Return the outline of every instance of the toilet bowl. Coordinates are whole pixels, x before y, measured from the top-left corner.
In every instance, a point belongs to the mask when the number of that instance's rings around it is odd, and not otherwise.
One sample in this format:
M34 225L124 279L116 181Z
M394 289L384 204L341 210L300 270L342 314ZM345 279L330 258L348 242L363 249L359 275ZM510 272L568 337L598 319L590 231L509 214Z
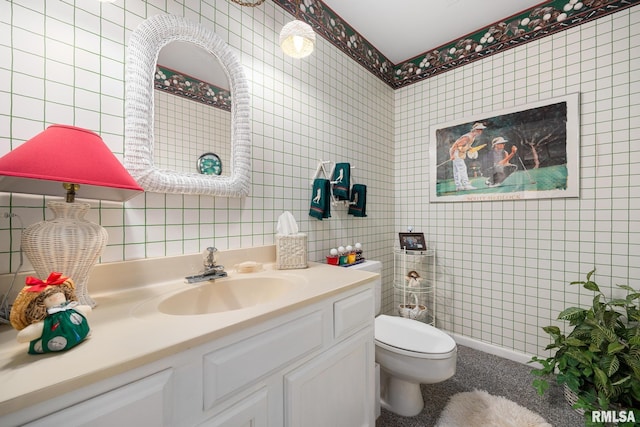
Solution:
M381 367L381 407L403 416L415 416L422 411L424 404L420 384L432 384L447 380L455 374L457 355L456 343L449 335L428 324L407 318L383 315L379 315L375 321L375 358Z
M384 315L378 315L375 320L375 360L381 366L380 389L380 403L382 407L397 414L410 417L419 414L425 405L419 385L442 382L453 376L456 370L457 350L455 341L447 334L430 325L409 318ZM382 264L378 261L365 261L367 262L350 267L378 273L382 273ZM376 302L375 313L379 314L381 309L382 285L380 279L376 284Z

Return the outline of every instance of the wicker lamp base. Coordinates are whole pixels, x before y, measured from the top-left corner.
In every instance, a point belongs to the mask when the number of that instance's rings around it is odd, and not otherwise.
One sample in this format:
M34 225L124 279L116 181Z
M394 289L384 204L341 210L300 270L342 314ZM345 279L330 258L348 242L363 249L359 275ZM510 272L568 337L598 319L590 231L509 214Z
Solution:
M58 272L74 281L76 285L76 294L79 303L95 307L96 303L89 295L87 286L89 273L100 257L107 243L108 235L105 229L101 226L84 219L85 214L89 211L90 207L89 203L70 203L53 201L46 204L54 215L53 219L34 224L24 230L22 237L22 248L35 270L37 276L42 279L48 277L51 272Z

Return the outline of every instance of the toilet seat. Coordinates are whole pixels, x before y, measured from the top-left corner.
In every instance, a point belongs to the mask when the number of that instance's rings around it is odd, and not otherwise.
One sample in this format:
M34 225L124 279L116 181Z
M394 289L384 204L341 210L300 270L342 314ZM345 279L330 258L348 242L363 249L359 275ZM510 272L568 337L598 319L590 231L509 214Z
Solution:
M418 358L439 359L447 358L456 352L456 343L449 335L428 324L423 323L416 320L401 317L384 315L379 315L375 320L375 325L374 330L376 343L388 350Z

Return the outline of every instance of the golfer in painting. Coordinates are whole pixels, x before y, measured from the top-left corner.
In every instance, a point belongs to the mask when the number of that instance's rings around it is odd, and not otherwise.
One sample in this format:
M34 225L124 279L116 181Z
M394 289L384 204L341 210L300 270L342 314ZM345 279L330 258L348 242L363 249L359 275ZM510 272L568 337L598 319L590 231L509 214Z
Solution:
M517 147L513 145L509 154L504 148L507 140L502 137L497 137L492 140L492 156L493 166L491 170L489 179L485 183L487 186L494 187L501 185L506 178L517 169L517 166L510 163L510 161L517 152Z
M454 180L456 187L456 191L467 190L473 190L477 188L471 185L468 177L467 168L465 161L468 152L475 140L482 132L487 127L483 124L478 122L473 125L471 130L467 133L459 137L452 145L449 152L453 167Z

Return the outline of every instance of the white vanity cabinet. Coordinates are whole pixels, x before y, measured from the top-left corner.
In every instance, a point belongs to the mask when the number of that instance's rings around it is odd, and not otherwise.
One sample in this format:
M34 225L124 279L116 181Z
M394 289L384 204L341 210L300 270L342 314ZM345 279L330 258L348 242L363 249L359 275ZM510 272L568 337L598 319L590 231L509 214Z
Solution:
M234 332L189 349L185 349L162 359L0 418L0 426L18 425L39 426L59 425L124 426L134 425L234 427L250 426L325 427L375 426L374 321L374 281L324 298L303 307L285 310L278 315L244 328L238 325ZM150 340L162 338L150 336Z

